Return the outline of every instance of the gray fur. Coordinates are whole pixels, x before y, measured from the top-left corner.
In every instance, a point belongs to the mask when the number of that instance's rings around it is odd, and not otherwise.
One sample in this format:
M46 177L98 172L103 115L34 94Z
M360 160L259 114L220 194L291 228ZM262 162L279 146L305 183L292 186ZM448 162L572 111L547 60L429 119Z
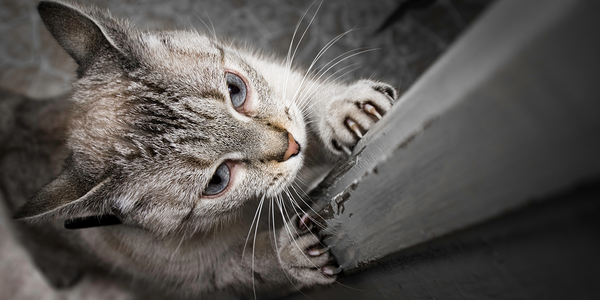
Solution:
M61 122L66 126L66 145L60 146L64 165L58 176L19 209L15 217L27 220L30 228L70 218L106 214L118 215L124 225L85 229L64 234L64 229L56 228L57 235L69 237L69 244L96 259L104 266L141 281L189 295L229 290L248 291L255 285L260 291L275 287L301 287L332 283L337 277L323 274L324 268L333 268L327 250L316 256L307 255L309 248L319 247L319 239L309 231L296 235L293 230L300 230L297 217L287 221L293 234L282 228L275 234L262 230L245 246L255 251L241 255L259 199L276 197L300 178L309 184L318 179L336 157L344 155L343 148L352 148L361 136L347 127L346 119L353 119L364 134L378 119L364 110L366 104L373 106L383 115L396 99L396 91L387 84L365 79L352 84L305 79L300 69L288 70L283 62L192 32L140 32L124 21L113 18L108 12L60 1L41 1L39 10L46 27L78 64L78 76ZM211 197L201 195L216 169L225 160L234 163L230 185L222 195ZM248 84L248 103L241 112L233 108L225 80L225 72L239 74ZM302 149L298 155L285 160L284 155L290 146L289 135L293 136ZM277 249L269 241L275 237Z

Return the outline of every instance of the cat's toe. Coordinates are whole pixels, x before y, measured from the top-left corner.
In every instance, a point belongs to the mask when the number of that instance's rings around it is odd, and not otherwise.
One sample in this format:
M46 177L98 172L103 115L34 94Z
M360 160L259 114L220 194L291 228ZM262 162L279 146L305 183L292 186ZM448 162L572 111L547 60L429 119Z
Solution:
M285 271L297 282L302 286L309 286L317 284L329 284L335 281L339 272L339 268L336 264L334 258L329 251L329 249L322 244L316 232L317 227L306 214L303 218L296 218L289 223L289 226L293 226L292 231L297 233L292 236L287 232L282 232L279 241L283 243L279 251L280 261Z
M330 107L330 126L331 130L330 143L330 149L337 153L350 155L351 150L356 144L373 126L377 122L385 115L395 102L398 96L397 91L391 86L387 84L370 80L361 80L348 87L345 93L340 96L339 100L333 102ZM342 126L336 126L336 122Z

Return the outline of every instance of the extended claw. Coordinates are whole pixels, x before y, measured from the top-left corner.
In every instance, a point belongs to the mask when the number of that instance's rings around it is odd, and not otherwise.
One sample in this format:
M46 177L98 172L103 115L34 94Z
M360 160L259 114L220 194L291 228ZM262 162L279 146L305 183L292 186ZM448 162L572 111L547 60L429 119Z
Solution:
M341 146L341 149L349 156L351 156L352 152L351 151L348 147L345 146Z
M379 113L375 107L367 103L363 105L363 110L372 115L376 117L380 120L382 119L382 117Z
M351 119L346 119L346 123L351 130L360 138L364 137L363 136L357 123Z
M339 274L342 270L341 266L336 268L332 266L326 266L321 269L321 271L325 274L331 276L335 274Z
M328 266L326 266L321 269L324 274L329 275L329 276L334 275L334 269Z
M311 231L313 227L313 223L310 219L309 215L307 214L305 214L300 218L298 226L300 230L300 231L304 231L306 229L307 231Z
M318 256L328 251L329 251L329 247L324 247L326 248L317 248L309 249L308 254L312 256Z

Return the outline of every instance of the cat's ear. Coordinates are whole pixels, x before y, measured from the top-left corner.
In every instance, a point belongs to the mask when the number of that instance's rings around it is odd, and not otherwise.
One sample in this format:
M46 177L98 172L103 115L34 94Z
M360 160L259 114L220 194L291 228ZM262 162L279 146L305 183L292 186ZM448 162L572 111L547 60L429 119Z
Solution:
M97 9L85 10L74 5L53 1L41 1L38 6L39 13L46 27L63 48L73 57L80 67L81 70L85 70L104 52L111 51L123 54L124 53L119 44L122 44L119 39L124 36L125 25L114 19L106 12L104 13Z
M58 177L48 184L30 200L24 204L14 216L15 219L37 219L50 216L65 214L70 218L79 215L101 215L106 213L101 210L102 192L111 179L108 178L98 183L92 183L81 179L75 171L67 166Z

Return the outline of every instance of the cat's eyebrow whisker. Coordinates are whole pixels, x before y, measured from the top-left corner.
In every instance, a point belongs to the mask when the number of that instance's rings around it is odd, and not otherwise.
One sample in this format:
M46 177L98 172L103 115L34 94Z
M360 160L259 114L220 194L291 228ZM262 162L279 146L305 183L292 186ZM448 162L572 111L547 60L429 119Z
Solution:
M340 34L327 43L317 54L310 65L309 66L304 75L293 97L292 98L294 102L296 98L297 99L299 91L300 91L301 87L303 87L304 83L310 75L310 73L317 62L326 52L328 50L338 41L342 38L349 33L353 31L353 29L352 29Z
M315 65L319 59L323 56L325 52L329 49L340 39L351 31L351 30L343 33L337 36L326 44L319 52L315 57L310 65L304 74L302 79L292 98L292 102L296 102L300 105L302 105L301 101L298 101L300 92L303 87L305 87L305 81L315 78L312 74L312 70Z
M304 13L298 22L294 30L292 38L289 46L288 51L285 62L285 70L286 70L284 79L283 88L283 96L285 99L287 92L287 88L289 76L291 69L292 62L291 57L291 52L297 32L302 21L308 10L304 12Z
M287 88L290 70L294 59L298 49L301 43L313 22L315 18L319 11L322 4L322 0L318 6L309 23L304 30L294 49L293 54L291 50L292 50L293 44L299 28L303 20L314 4L314 1L309 7L303 14L297 24L295 28L294 33L291 40L286 59L286 73L284 81L284 98L287 93ZM294 97L291 101L293 102Z
M338 41L353 30L349 30L339 35L327 44L317 55L313 60L311 64L311 68L308 69L311 70L317 62L325 53L328 50ZM362 48L357 48L345 52L339 55L332 59L324 65L318 67L313 73L306 74L312 76L312 78L321 73L323 69L324 69L337 60L353 52L361 49Z
M315 86L320 79L332 68L346 60L358 55L373 51L380 50L376 48L359 48L352 50L348 51L332 60L327 64L312 78L313 80L311 87ZM323 68L330 64L331 64L327 69L323 70ZM353 53L351 53L355 51L359 51L360 52ZM332 63L338 59L339 59L336 63ZM345 57L341 58L339 58L343 56L346 55Z
M344 60L340 60L340 61L333 65L329 68L325 70L321 69L318 73L314 74L311 78L312 81L308 87L304 89L298 97L299 98L298 105L301 109L305 108L313 97L320 86L325 85L336 80L357 69L355 68L334 79L330 79L338 73L344 71L344 70L360 63L354 63L343 67L331 74L324 80L320 82L321 78L332 68L336 65L342 62ZM334 61L332 60L330 63Z
M359 65L361 63L356 63L344 67L337 71L327 78L324 82L324 84L326 84L333 81L336 81L359 68L358 66L353 68L338 76L334 78L330 78L337 73L342 71L347 68L355 65ZM313 103L309 105L312 101L311 101L316 95L318 91L317 86L315 86L311 92L311 94L307 95L307 100L303 103L307 104L301 108L307 111L311 108L317 103L313 101Z
M303 98L301 102L302 104L299 106L302 112L308 112L309 110L316 102L312 102L312 100L319 90L319 86L324 85L337 80L342 77L343 77L359 68L360 67L355 67L344 73L332 79L332 77L343 71L356 65L358 65L361 63L354 63L344 67L329 75L323 82L319 83L313 83L308 89L303 92L302 96Z
M301 102L300 108L303 112L308 110L313 105L307 106L310 104L310 100L317 94L319 85L327 84L330 82L335 81L351 72L355 71L358 67L353 68L350 70L332 79L332 77L348 68L350 68L356 65L358 65L361 63L354 63L343 67L331 74L321 83L317 84L316 81L308 88L310 89L305 90L302 95L303 99ZM317 79L320 80L324 73Z
M320 76L316 79L319 79L327 72L338 64L348 59L357 55L362 54L364 53L379 50L377 49L369 49L365 50L355 53L344 58L332 65ZM307 109L309 109L317 103L315 102L311 104ZM310 98L314 97L314 91L313 93ZM328 78L328 79L331 78L331 74ZM335 74L338 72L336 71L334 74ZM352 69L350 72L353 71ZM343 69L344 68L340 69L343 70ZM344 75L348 73L343 74Z
M312 81L310 87L307 89L310 89L318 84L318 80L327 72L332 68L343 61L357 54L349 55L349 54L355 51L363 49L364 48L360 48L351 50L339 55L324 65L318 68L317 72L311 72L313 68L316 63L329 48L343 37L355 29L351 29L339 35L335 38L330 41L317 55L306 72L301 83L298 88L294 96L294 102L299 103L299 106L305 106L304 102L310 99L306 97L302 97L302 94L306 94L305 88L299 96L300 89L304 86L304 82L308 78ZM341 58L347 55L347 57L342 59ZM336 60L340 60L338 62L334 63ZM303 98L303 100L297 100ZM327 68L330 64L331 66Z
M200 34L197 29L194 25L190 19L187 20L188 25L188 29L186 30L188 30L196 34L196 35L200 35Z
M212 26L212 31L211 29L205 21L199 16L194 12L193 13L205 26L207 28L208 32L212 34L215 41L217 41L217 37L215 29L210 18L205 9L205 13L209 19L210 22Z
M208 18L212 28L213 35L215 39L216 41L217 39L217 37L216 30L213 23L211 18L210 17L210 16L206 10L205 9L205 14L206 14Z

